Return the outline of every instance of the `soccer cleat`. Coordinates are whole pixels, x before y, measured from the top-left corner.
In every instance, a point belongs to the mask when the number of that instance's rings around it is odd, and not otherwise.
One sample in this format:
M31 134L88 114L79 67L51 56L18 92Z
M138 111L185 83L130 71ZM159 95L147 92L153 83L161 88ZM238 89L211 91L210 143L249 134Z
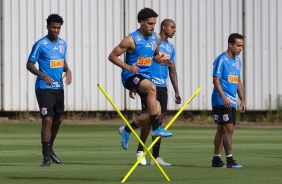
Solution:
M42 164L39 166L43 167L47 167L50 166L50 159L46 158L44 158Z
M167 137L171 137L172 135L173 134L163 129L164 128L160 125L157 129L152 131L152 136L156 136Z
M156 160L159 164L159 165L164 166L171 166L171 164L170 163L166 163L161 157L157 157ZM151 165L155 165L154 161L152 159L151 161Z
M141 151L137 151L136 156L137 160L139 160L139 159L143 154L145 152ZM147 158L143 157L140 162L139 164L142 165L146 165L146 159Z
M51 153L50 151L50 158L53 162L57 164L61 164L62 162L57 156L54 152L53 149Z
M124 131L125 126L121 126L119 129L119 133L122 137L121 143L123 148L123 149L127 150L128 148L128 142L130 135L130 133L125 131L125 129Z
M242 168L242 166L238 164L237 164L235 160L232 160L232 163L227 163L226 167L227 165L227 168Z
M226 168L226 166L222 160L220 160L222 159L218 157L214 157L212 161L212 167L217 167Z

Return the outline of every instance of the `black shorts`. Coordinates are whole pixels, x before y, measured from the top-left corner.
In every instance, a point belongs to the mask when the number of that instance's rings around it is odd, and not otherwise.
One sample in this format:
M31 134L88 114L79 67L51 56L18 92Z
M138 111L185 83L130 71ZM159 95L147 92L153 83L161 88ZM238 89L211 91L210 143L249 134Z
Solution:
M147 95L148 94L144 94L139 91L139 89L138 89L141 82L142 81L146 79L148 80L150 80L145 77L139 74L136 74L132 76L127 79L126 80L124 87L129 90L135 92L140 96L142 102L144 100L146 103Z
M38 103L40 109L40 113L42 117L52 116L56 115L60 115L64 113L64 90L45 89L39 89L37 90L36 91L36 95Z
M161 113L166 113L167 111L168 96L167 92L167 88L165 87L156 87L157 91L156 99L157 97L157 99L160 103L161 109ZM146 100L142 100L141 98L141 101L142 111L146 111L147 109L147 107Z
M219 105L211 107L213 108L214 120L216 124L223 124L221 125L233 123L235 126L236 118L236 108L232 107L231 109L224 108L226 107L223 105Z

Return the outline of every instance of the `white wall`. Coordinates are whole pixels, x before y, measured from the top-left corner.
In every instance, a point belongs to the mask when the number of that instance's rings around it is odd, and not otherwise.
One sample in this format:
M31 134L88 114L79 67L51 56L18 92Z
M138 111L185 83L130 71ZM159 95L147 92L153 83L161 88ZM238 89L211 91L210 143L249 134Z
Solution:
M268 98L272 97L271 106L276 109L276 100L282 93L282 88L280 84L282 65L278 58L282 58L282 12L282 1L278 0L154 0L37 0L1 0L1 5L2 29L0 49L1 59L1 72L0 79L3 85L0 89L0 106L2 111L37 111L38 108L34 90L35 76L26 70L25 66L29 53L34 42L47 34L46 19L50 13L58 13L64 18L65 22L62 28L60 36L68 42L67 61L73 73L73 85L65 87L66 105L66 111L101 111L114 110L107 100L97 87L98 83L102 85L118 107L122 110L133 110L140 109L140 100L131 100L122 85L120 77L121 69L109 62L107 58L111 50L127 35L138 28L137 15L138 11L145 7L153 8L159 15L157 22L156 31L159 32L159 24L163 19L168 18L172 19L176 22L177 30L175 37L171 40L176 46L176 63L179 81L180 94L184 103L199 86L203 87L202 92L188 105L187 110L211 110L210 99L212 88L212 65L215 57L227 49L227 40L230 33L237 32L245 35L245 49L240 56L243 60L244 66L243 80L246 93L247 110L268 110L270 104ZM182 107L174 104L174 90L169 81L169 100L168 109L176 110Z

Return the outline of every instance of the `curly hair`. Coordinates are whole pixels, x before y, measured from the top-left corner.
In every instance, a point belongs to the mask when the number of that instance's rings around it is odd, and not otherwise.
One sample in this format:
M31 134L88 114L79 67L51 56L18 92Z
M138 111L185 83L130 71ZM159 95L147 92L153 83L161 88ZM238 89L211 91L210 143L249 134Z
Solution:
M137 17L138 22L139 24L141 20L146 20L146 19L154 17L154 18L158 17L158 14L153 10L149 8L142 8L144 9L140 10Z
M48 26L49 24L50 26L51 22L61 23L62 26L64 22L62 17L60 15L56 14L50 14L46 20Z

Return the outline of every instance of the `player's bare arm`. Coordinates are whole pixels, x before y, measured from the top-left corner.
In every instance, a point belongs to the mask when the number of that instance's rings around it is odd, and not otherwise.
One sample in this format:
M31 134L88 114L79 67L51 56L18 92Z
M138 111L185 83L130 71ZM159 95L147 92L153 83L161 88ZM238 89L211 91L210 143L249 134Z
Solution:
M222 87L220 83L220 77L213 77L213 83L217 91L220 95L223 100L224 104L224 105L226 108L230 108L232 107L230 102L225 95L223 91Z
M65 61L64 63L63 70L65 73L63 77L63 78L67 78L66 79L65 81L66 85L70 85L72 81L72 73L69 68L67 62Z
M243 113L244 113L246 109L244 95L243 90L243 86L240 78L239 77L238 86L237 93L241 102L240 103L240 112Z
M28 61L26 65L27 70L28 70L32 73L37 76L39 76L43 79L45 83L49 85L53 84L53 79L51 78L47 75L41 72L34 66L35 62Z
M119 45L116 46L110 54L109 53L108 60L110 61L114 64L133 73L137 73L139 70L139 68L134 64L130 66L126 64L126 63L119 59L119 56L125 53L126 52L130 53L134 51L135 47L135 44L132 37L131 36L127 36L121 41Z
M176 70L175 63L172 63L170 67L169 68L169 76L175 92L175 103L180 104L181 102L181 98L179 94L178 83L178 79Z

